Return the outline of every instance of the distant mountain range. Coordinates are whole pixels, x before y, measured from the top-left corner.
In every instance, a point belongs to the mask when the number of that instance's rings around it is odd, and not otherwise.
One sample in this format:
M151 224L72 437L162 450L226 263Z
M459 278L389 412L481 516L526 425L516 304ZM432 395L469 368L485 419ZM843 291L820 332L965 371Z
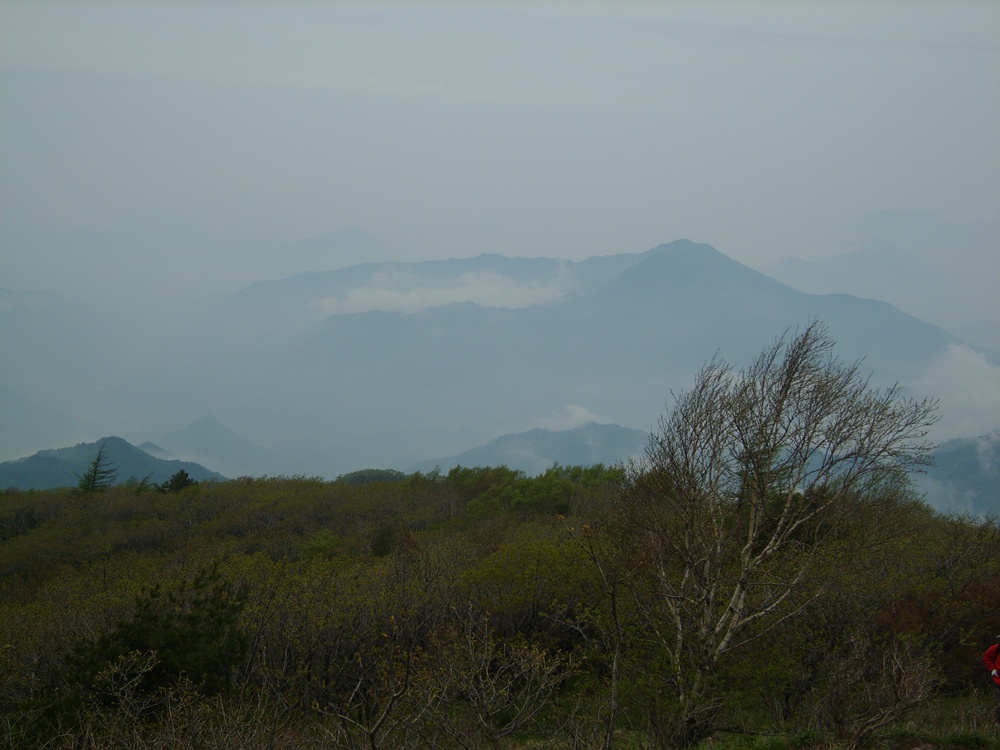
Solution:
M926 473L914 477L917 486L931 506L942 511L961 514L966 513L979 516L989 515L1000 519L1000 429L990 434L973 438L955 439L944 443L934 452L935 463Z
M472 467L505 466L535 476L556 465L569 466L614 465L632 458L642 458L649 440L649 433L612 424L590 423L567 430L534 429L520 433L500 436L484 444L452 456L421 462L408 468L406 473L439 471L446 473L456 466ZM198 481L224 478L219 474L191 461L182 461L159 445L149 442L136 447L117 437L107 438L66 448L41 451L29 457L0 464L0 488L16 487L23 490L74 486L93 460L101 444L105 445L110 460L118 469L118 483L149 477L149 481L160 484L182 468ZM972 439L956 439L941 445L934 453L935 464L925 473L913 475L916 488L932 507L942 512L980 516L1000 516L1000 435L999 431ZM205 427L223 436L233 434L212 417L206 417L178 433L196 435ZM244 444L237 440L230 448Z
M425 473L438 469L444 473L457 466L471 467L504 466L522 471L531 476L543 473L554 465L570 466L598 464L614 465L632 458L642 458L648 445L649 433L616 425L591 423L574 429L558 431L539 429L499 437L485 444L450 457L419 463L408 470ZM933 453L934 463L926 472L911 475L915 488L931 507L942 512L980 516L1000 516L1000 429L992 434L972 439L955 439L942 444Z
M457 466L503 466L522 471L531 476L541 474L556 464L564 466L588 466L601 463L611 465L643 454L650 438L648 433L612 424L590 423L570 430L556 431L539 428L517 434L501 436L483 445L450 457L422 462L410 468L410 472L428 472L438 469L445 473Z
M708 245L682 240L637 253L600 256L579 261L489 255L414 263L379 261L261 281L203 307L192 305L135 329L133 309L101 314L50 297L8 291L0 299L0 329L4 350L0 363L0 459L97 434L141 435L170 454L199 462L229 476L269 473L333 477L373 465L401 470L487 443L497 435L511 435L549 426L568 413L582 415L564 428L597 422L648 432L676 393L690 386L700 365L717 354L739 368L785 331L821 318L837 342L836 355L849 362L861 359L875 386L899 382L910 394L941 396L941 439L988 434L1000 421L990 390L975 387L1000 373L1000 353L968 346L959 337L880 301L844 294L808 294L738 263ZM370 238L349 236L301 249L301 257L336 267L350 256L344 247L371 248Z
M207 415L180 430L156 436L153 446L167 455L183 456L187 459L213 467L232 477L248 474L261 475L270 471L276 460L274 454L241 437L224 425L212 415ZM252 471L248 471L249 467L257 467Z
M884 300L907 312L939 325L969 341L994 350L1000 350L1000 252L1000 226L984 223L954 226L929 213L901 213L877 212L869 215L845 228L833 241L838 252L825 260L790 259L766 268L769 275L802 291L819 294L844 293Z
M271 395L285 412L297 414L301 432L323 433L326 425L344 426L348 435L330 434L330 456L343 455L354 466L401 459L421 449L443 456L442 446L479 444L488 432L517 432L574 404L607 421L642 429L655 422L673 390L683 389L705 361L717 353L736 363L744 363L783 332L817 317L827 322L844 360L865 358L878 383L911 382L960 340L884 303L841 295L807 295L737 263L708 246L681 240L635 256L592 259L577 263L489 256L430 264L380 264L256 285L231 301L231 320L252 321L250 328L268 342L267 355L284 362L296 390ZM476 300L504 287L512 305L492 306ZM268 320L285 334L268 336Z
M223 476L194 462L158 458L118 437L110 436L91 443L81 443L71 447L44 450L27 457L12 461L0 463L0 488L16 488L22 490L35 490L76 486L80 476L88 471L102 444L105 448L108 464L117 471L117 484L146 479L152 483L161 484L179 471L184 470L196 481L221 480Z

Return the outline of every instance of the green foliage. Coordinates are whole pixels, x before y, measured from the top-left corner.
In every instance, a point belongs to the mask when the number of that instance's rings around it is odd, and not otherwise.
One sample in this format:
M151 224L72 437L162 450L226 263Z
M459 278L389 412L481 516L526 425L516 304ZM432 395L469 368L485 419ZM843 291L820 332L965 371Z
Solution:
M569 515L575 490L573 480L563 475L559 468L549 470L544 474L528 484L524 493L512 503L512 509L518 512L530 512L563 515Z
M0 542L28 532L35 528L40 521L34 507L28 506L14 508L0 516Z
M374 482L396 482L405 480L408 476L400 471L388 469L366 469L340 475L335 480L340 483L355 484L364 484Z
M385 557L395 550L400 541L401 533L398 523L391 522L387 522L378 526L373 532L370 549L373 556L378 557Z
M650 627L635 534L624 534L616 516L620 469L556 467L536 478L505 468L479 467L363 483L280 477L202 483L192 491L135 494L135 487L114 486L80 503L69 491L0 492L0 747L133 747L137 737L161 738L159 747L381 747L609 747L650 747L670 736L669 655ZM878 687L894 688L879 658L895 643L909 665L928 663L947 674L946 692L918 707L915 717L942 738L962 731L995 743L989 693L978 693L981 623L997 619L987 593L999 570L1000 534L995 524L938 516L919 503L892 497L877 509L859 502L829 517L833 543L810 561L822 579L799 592L812 603L795 618L747 625L752 639L727 652L709 685L720 698L717 724L735 731L712 735L713 747L771 748L831 745L836 739L829 716L816 709L837 693L859 705ZM846 661L863 675L848 692L835 693L834 676L851 678ZM46 705L51 725L62 729L37 733ZM875 647L852 652L855 640Z
M179 492L187 488L199 484L184 469L180 469L161 485L160 489L165 492Z
M328 558L343 550L343 542L340 536L333 532L328 530L321 530L312 537L303 542L300 547L302 555L307 558Z
M190 680L205 696L220 693L228 687L233 669L239 665L246 653L248 642L239 625L239 617L246 600L246 590L226 582L216 568L199 571L191 581L184 580L177 587L166 589L157 585L138 598L132 617L117 624L114 629L93 640L85 640L76 645L69 656L70 680L88 692L97 689L110 670L121 670L123 662L137 662L131 655L138 654L143 665L136 675L140 691L148 695L176 685L183 679Z
M134 494L139 495L148 492L162 490L162 486L156 484L151 481L152 473L147 473L141 480L131 477L125 482L125 486L133 490Z

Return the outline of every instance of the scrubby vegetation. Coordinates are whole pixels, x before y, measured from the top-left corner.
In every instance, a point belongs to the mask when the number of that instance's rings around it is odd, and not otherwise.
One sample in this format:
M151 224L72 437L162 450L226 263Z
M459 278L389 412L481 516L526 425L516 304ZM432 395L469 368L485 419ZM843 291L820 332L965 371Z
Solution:
M995 522L942 516L909 495L898 467L921 459L920 428L931 410L888 393L831 398L831 374L853 384L852 373L830 362L822 335L815 351L777 343L752 381L714 362L662 423L645 462L623 467L557 467L536 478L499 466L410 475L369 470L333 482L301 477L252 478L185 485L169 493L123 485L88 494L67 490L0 494L0 742L7 747L82 748L661 748L691 746L766 748L894 746L1000 747L994 693L979 657L999 628L1000 532ZM827 404L827 426L839 415L867 436L889 415L898 428L877 442L874 461L846 476L838 466L849 443L863 456L864 445L841 441L825 466L811 448L798 455L775 437L793 433L798 417L814 420ZM770 432L746 427L784 425Z
M194 485L178 493L137 493L122 486L86 498L67 491L7 493L0 497L0 705L4 745L11 747L540 747L654 747L675 707L666 688L669 660L663 638L649 626L647 571L634 565L639 550L622 539L618 495L623 472L603 467L572 467L530 478L502 468L479 468L357 484L301 478L263 478ZM938 516L918 502L899 500L872 514L854 507L837 520L838 545L820 562L808 608L769 626L766 635L728 653L709 675L710 721L703 735L745 739L777 734L789 743L870 739L864 731L928 733L955 747L958 733L997 747L990 690L978 657L999 622L996 590L1000 574L1000 533L995 524Z

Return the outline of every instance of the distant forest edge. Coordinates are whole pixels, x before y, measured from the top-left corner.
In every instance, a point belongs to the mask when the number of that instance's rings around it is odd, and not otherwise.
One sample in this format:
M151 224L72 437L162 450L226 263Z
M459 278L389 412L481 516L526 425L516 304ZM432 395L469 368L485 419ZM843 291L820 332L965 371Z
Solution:
M616 425L590 423L570 430L537 430L502 436L482 446L445 458L422 462L406 470L369 468L338 475L337 482L396 481L414 474L446 473L457 467L510 469L528 476L540 476L554 467L612 466L644 454L650 434ZM82 443L70 448L47 450L19 460L0 463L0 490L42 490L76 486L80 477L103 444L111 464L116 468L114 484L137 486L144 480L160 486L181 471L195 481L225 481L224 476L197 463L157 457L170 454L149 442L137 447L118 437L106 437L92 443ZM916 488L935 511L979 516L1000 514L1000 431L979 438L950 440L932 451L934 463L912 477Z

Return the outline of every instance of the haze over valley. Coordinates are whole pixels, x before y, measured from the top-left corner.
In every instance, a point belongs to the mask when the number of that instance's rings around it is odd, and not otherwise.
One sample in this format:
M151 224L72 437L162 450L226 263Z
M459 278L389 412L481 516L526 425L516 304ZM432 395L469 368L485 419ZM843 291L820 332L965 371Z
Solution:
M828 324L843 359L860 361L878 385L903 384L912 395L941 398L940 438L971 437L990 432L997 417L992 393L978 385L996 382L999 356L885 303L841 294L806 294L740 264L710 246L681 240L640 253L599 256L580 261L486 255L444 261L371 263L259 282L172 319L171 325L132 333L127 312L75 305L57 296L5 292L4 326L11 358L5 368L4 409L23 430L4 432L6 458L114 432L140 442L184 446L192 459L226 474L283 473L332 476L370 466L401 468L465 450L501 435L536 428L568 429L593 421L649 431L675 392L685 389L701 365L716 354L740 365L786 330L818 318ZM36 367L41 360L50 364L40 376Z
M68 5L6 2L0 13L0 461L116 435L136 446L148 442L223 475L301 474L331 478L371 466L410 471L531 430L564 431L595 424L645 433L713 355L740 366L784 332L824 320L843 360L858 361L876 385L901 384L908 395L940 399L936 441L988 439L1000 426L1000 92L996 5L927 3L901 14L893 3L560 5L450 4Z

